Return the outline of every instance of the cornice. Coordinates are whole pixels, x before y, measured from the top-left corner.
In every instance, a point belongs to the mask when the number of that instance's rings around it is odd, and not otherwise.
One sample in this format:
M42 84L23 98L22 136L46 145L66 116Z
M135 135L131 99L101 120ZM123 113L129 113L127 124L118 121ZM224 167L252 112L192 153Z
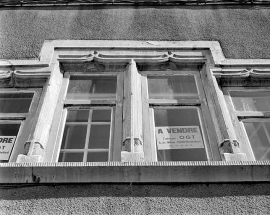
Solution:
M214 161L195 161L193 162L103 162L97 163L93 162L87 163L78 162L64 163L16 163L0 164L0 183L9 184L16 184L20 183L37 184L62 183L150 183L197 183L244 182L270 182L270 174L269 161L236 161L232 162Z

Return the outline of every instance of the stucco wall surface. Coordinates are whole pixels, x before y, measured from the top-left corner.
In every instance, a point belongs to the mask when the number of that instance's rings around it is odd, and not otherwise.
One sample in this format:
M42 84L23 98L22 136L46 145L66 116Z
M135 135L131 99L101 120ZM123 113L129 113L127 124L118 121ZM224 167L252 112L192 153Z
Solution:
M120 7L114 6L76 6L63 7L30 7L0 8L0 59L14 59L37 58L44 40L68 39L83 40L113 40L176 40L185 41L190 40L195 41L199 40L214 41L219 41L227 58L270 58L270 6L185 6L164 7L158 6L146 7L124 6Z
M157 185L97 184L66 185L43 186L25 186L11 187L2 185L0 189L0 213L5 215L10 214L14 215L17 214L36 214L34 215L45 214L115 214L119 215L124 214L190 214L194 215L197 214L257 214L270 214L270 184L261 183L259 184L191 184Z

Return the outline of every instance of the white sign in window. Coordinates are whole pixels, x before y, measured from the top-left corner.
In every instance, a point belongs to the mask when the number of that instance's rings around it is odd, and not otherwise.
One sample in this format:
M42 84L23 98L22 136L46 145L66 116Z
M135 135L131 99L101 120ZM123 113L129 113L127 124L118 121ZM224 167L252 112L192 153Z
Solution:
M204 148L204 146L202 138L200 131L199 126L169 126L165 127L155 127L157 143L158 150L173 149L181 149L200 148Z
M15 142L16 136L0 136L0 160L4 160L5 161L9 160L10 155Z

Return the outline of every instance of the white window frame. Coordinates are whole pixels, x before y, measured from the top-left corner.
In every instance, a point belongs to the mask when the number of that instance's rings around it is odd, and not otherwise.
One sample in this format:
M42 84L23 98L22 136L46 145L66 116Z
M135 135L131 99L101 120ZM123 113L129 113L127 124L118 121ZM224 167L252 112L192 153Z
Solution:
M215 160L217 161L221 159L218 148L218 145L212 143L216 143L216 137L209 130L214 131L214 125L211 118L209 108L206 99L206 91L203 87L203 81L200 73L203 70L198 67L197 71L191 70L187 70L161 71L145 71L141 72L142 76L143 83L143 88L145 92L146 99L145 97L143 104L143 118L147 119L144 120L145 134L145 138L147 142L150 141L152 146L150 150L149 147L145 146L145 150L152 159L152 161L157 161L157 155L155 134L154 115L154 109L164 108L169 109L173 108L190 107L197 107L202 129L202 135L206 152L207 159L208 161ZM198 98L194 98L172 99L150 99L148 89L148 82L147 77L150 76L181 76L184 75L190 75L194 76L198 94ZM146 136L148 132L151 133L150 138Z
M62 116L60 120L60 125L56 121L54 126L58 126L58 132L54 142L53 156L50 158L52 162L57 162L59 157L60 151L63 135L67 114L68 108L76 108L83 107L89 109L111 109L111 127L109 149L108 157L108 161L121 161L121 149L122 127L122 110L123 88L123 73L111 72L112 73L104 72L87 73L75 72L65 72L62 86L61 91L59 98L59 104L58 106L59 112ZM96 99L78 100L66 99L70 76L83 77L116 77L117 81L117 87L115 95L115 98L102 99L104 98ZM81 162L86 162L85 159Z

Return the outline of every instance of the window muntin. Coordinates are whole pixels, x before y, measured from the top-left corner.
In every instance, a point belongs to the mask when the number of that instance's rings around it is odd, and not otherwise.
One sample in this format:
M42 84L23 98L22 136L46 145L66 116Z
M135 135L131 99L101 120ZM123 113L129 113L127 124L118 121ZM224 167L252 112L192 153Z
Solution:
M61 162L80 162L95 161L97 162L108 161L108 155L110 144L111 131L112 113L111 109L100 109L91 108L87 109L69 109L68 112L61 146L59 160Z
M112 160L114 155L116 158L120 152L116 153L114 151L115 146L114 145L115 139L119 139L119 135L121 135L121 130L115 131L115 128L123 128L119 124L119 120L115 120L116 117L123 117L119 115L122 111L120 106L118 104L122 99L122 74L115 72L109 73L105 72L101 73L91 73L87 74L66 72L65 75L66 84L63 85L62 90L67 92L64 100L63 113L64 121L60 130L60 139L61 144L55 152L59 162L104 162Z

